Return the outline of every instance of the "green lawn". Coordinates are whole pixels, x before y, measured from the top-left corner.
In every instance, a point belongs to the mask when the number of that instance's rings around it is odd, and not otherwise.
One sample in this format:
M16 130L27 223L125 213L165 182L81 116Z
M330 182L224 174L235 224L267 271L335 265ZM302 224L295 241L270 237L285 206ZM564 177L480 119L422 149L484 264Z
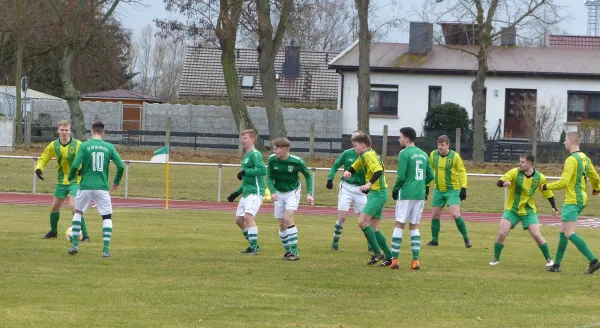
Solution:
M170 199L176 199L210 201L216 201L218 194L218 167L203 167L183 165L170 165ZM503 211L504 189L496 187L497 178L471 177L469 181L468 196L467 200L461 204L461 209L466 212L490 212L499 213ZM130 164L128 197L165 198L165 174L164 165L136 164ZM0 172L10 172L0 182L0 191L25 192L32 192L33 166L33 160L16 160L0 158ZM337 183L336 181L334 190L326 190L325 185L328 172L322 171L317 171L315 177L316 189L315 200L317 205L337 206ZM240 182L236 177L239 168L225 167L222 173L222 189L221 200L226 202L226 197L238 187ZM56 182L56 164L53 160L44 171L45 181L37 180L36 193L52 193ZM590 201L582 215L597 217L600 212L600 202L598 198L591 196L591 187L589 187ZM538 192L537 203L541 214L551 214L550 207L547 201ZM391 200L391 187L395 183L396 175L392 173L386 173L386 177L390 186L390 200ZM563 191L558 191L555 195L559 209L562 204ZM122 188L118 191L111 194L115 196L124 196L125 182L122 182ZM389 201L387 207L394 207L395 202ZM340 171L336 177L337 182L342 175ZM114 172L115 167L111 165L111 172ZM301 182L305 184L303 177Z
M101 259L101 221L94 210L87 217L92 242L81 246L77 256L66 255L69 245L62 237L55 241L38 239L47 231L47 206L0 205L0 296L0 327L297 327L582 327L600 323L598 296L600 292L600 275L582 275L587 268L586 260L570 245L560 274L545 273L543 257L528 234L518 229L508 238L500 266L489 267L497 225L488 223L467 223L474 248L465 249L453 223L443 222L440 248L422 248L422 271L409 272L410 248L404 243L401 250L401 270L366 266L369 256L364 238L356 227L354 218L350 219L342 236L339 253L329 251L335 217L298 216L300 262L287 262L280 260L283 250L279 242L277 223L266 215L259 219L259 241L262 251L259 256L246 256L237 252L247 245L229 213L192 211L116 209L114 215L114 235L111 246L112 258ZM600 229L582 229L578 231L596 252L600 247ZM543 227L553 254L556 248L558 228ZM69 224L69 215L64 211L58 228L62 233ZM421 230L424 244L431 233L426 220ZM388 237L392 230L392 220L383 220L383 230Z

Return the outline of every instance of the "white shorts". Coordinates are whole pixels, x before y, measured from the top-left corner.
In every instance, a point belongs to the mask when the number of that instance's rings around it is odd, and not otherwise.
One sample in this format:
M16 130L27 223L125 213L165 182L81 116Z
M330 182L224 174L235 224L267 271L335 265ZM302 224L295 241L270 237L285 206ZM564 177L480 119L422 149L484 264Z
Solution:
M236 213L236 216L245 216L246 213L250 214L256 217L261 205L263 198L256 194L252 194L245 197L242 197L239 202Z
M274 202L274 214L275 218L279 219L283 219L286 211L291 210L297 211L299 204L301 196L301 186L300 186L294 190L287 192L276 192L277 196L277 201Z
M75 201L75 209L85 213L90 206L90 202L93 201L97 208L100 215L105 215L112 214L112 204L110 195L108 191L104 190L78 190L77 195Z
M420 221L424 207L425 200L401 200L397 200L395 215L397 222L406 223L408 218L410 224L418 224Z
M367 195L360 190L360 186L356 186L342 181L340 185L338 197L338 211L348 211L353 203L354 209L354 213L359 214L362 210L367 200Z

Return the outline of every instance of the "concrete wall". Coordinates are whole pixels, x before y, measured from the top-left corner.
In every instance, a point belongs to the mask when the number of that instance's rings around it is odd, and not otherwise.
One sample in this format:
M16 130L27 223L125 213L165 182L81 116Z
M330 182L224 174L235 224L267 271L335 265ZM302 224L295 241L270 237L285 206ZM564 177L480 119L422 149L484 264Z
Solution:
M10 151L14 150L15 125L15 121L14 118L4 117L6 116L0 116L0 151Z

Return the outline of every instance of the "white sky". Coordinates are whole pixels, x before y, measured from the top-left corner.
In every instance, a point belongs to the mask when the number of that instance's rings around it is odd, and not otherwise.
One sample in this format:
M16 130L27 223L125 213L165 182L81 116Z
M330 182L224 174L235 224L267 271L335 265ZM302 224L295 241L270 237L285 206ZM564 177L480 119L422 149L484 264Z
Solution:
M149 23L153 23L153 19L158 18L178 18L177 14L170 13L165 10L165 6L163 0L141 0L142 5L120 4L118 10L118 16L127 28L131 29L134 35ZM568 20L562 24L561 28L571 35L587 35L587 7L584 6L584 0L556 0L556 3L565 7L566 13L570 16ZM383 17L393 15L403 15L403 13L408 13L414 12L414 8L420 8L425 0L374 0L384 4L393 1L399 1L402 5L400 10L402 13L387 14L394 11L391 7L396 6L385 5L381 5L377 14ZM382 41L393 42L408 42L408 33L402 28L398 28L387 34ZM409 20L419 21L419 17L402 17Z

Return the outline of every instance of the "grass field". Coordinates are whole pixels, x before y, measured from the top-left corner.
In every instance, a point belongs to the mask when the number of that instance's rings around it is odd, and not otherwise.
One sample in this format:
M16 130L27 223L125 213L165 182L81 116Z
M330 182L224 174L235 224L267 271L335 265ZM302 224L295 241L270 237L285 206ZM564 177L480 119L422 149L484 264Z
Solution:
M64 239L52 240L38 239L46 232L48 208L39 206L0 205L2 216L0 223L0 327L54 327L58 326L113 327L446 327L591 327L600 323L598 296L600 292L600 275L582 275L587 268L586 260L570 244L560 275L546 272L541 254L527 233L520 230L512 232L507 241L500 266L489 267L497 225L488 223L467 223L474 247L466 250L456 229L451 222L443 222L440 248L422 248L422 271L409 272L410 251L405 242L401 248L400 271L366 266L369 256L364 238L356 227L354 218L349 220L341 240L339 253L329 251L334 217L298 216L300 262L287 262L280 260L283 250L279 242L277 223L267 214L258 218L261 251L259 256L247 256L237 253L247 245L229 213L217 212L116 209L114 215L114 235L111 246L112 258L101 259L101 221L95 211L87 216L92 242L81 246L77 256L66 255L69 245ZM596 252L600 247L600 230L583 228L578 230ZM557 227L544 227L543 231L554 254L557 241ZM64 211L58 229L63 232L69 224L68 211ZM382 229L389 238L392 230L392 220L384 220ZM421 230L424 243L431 234L426 220Z

